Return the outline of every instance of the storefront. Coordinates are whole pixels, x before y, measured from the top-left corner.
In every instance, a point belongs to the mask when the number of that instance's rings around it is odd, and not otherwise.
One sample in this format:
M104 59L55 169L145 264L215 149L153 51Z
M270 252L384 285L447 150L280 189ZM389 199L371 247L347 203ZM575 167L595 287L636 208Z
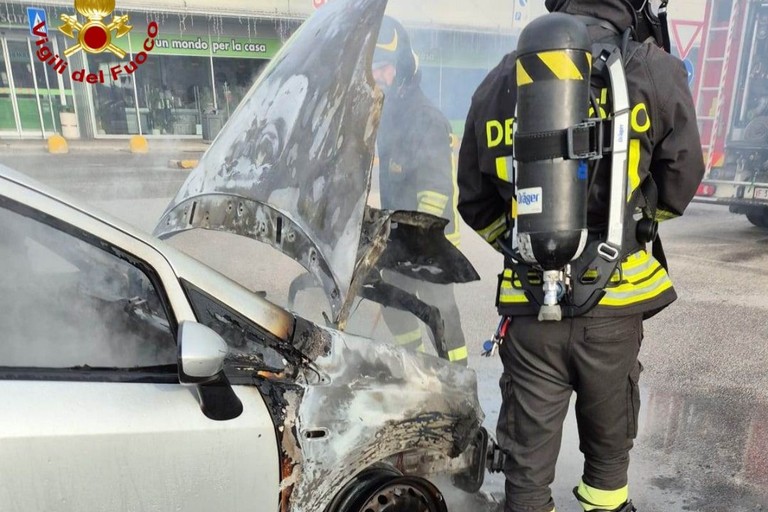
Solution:
M33 137L41 137L61 130L59 113L73 109L71 81L67 75L61 75L38 60L34 55L35 50L28 33L13 31L5 31L1 40L0 65L0 137L16 136Z
M250 20L246 24L234 19L217 19L214 27L207 18L189 16L181 25L178 20L159 22L159 32L145 62L132 75L121 71L115 80L111 73L125 61L107 52L87 56L86 71L107 77L105 82L91 85L93 137L136 134L151 136L202 137L205 116L219 116L222 122L230 116L264 67L282 45L284 38L275 28L275 24ZM147 34L136 30L117 45L127 52L127 59L133 59L141 49ZM284 34L298 26L297 21L280 24ZM132 18L147 18L147 14L133 14Z
M302 3L273 0L257 1L258 9L233 1L207 6L202 1L189 0L180 4L196 9L175 9L176 0L159 0L156 9L132 0L117 1L117 10L104 21L109 23L113 16L127 14L133 30L111 42L127 55L122 58L109 51L95 54L82 51L67 56L68 70L60 74L37 58L38 38L31 35L26 3L6 2L4 12L0 8L0 137L45 137L58 132L68 137L95 138L127 137L138 133L152 138L200 138L223 123L233 112L262 69L314 8L311 0ZM458 29L441 26L440 20L415 18L404 20L412 31L414 46L421 59L424 90L460 130L474 89L503 54L514 48L514 38L509 30ZM77 42L60 31L60 14L76 15L73 1L50 0L50 4L32 5L45 10L49 32L47 43L53 54L60 55ZM159 30L152 49L134 73L121 72L112 77L112 70L134 59L143 48L149 23L156 22ZM82 78L90 74L100 78L91 84ZM237 12L236 6L252 9L246 14ZM82 70L79 82L73 71Z

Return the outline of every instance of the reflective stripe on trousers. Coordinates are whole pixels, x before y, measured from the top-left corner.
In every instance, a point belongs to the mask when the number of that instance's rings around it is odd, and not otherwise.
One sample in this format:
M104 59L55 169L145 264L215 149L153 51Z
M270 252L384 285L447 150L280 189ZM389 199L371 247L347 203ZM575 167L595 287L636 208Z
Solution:
M576 491L577 497L581 505L585 512L600 510L616 510L628 501L628 485L616 490L602 490L589 486L581 481Z

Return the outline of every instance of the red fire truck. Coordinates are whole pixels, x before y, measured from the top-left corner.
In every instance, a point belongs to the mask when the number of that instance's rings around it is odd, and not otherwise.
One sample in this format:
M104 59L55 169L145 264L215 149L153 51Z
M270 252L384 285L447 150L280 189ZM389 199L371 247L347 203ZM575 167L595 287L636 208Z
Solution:
M745 214L754 225L768 228L768 0L709 0L706 7L703 36L699 56L699 72L693 87L706 166L706 175L697 193L696 201L727 205L732 213Z

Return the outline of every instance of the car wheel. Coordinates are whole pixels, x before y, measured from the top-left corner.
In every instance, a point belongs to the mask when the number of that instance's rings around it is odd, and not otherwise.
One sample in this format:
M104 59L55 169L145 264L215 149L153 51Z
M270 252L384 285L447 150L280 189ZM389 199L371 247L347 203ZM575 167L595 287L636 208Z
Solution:
M768 228L768 208L756 208L747 212L746 215L747 219L754 225L758 227L764 228Z
M407 476L401 476L390 469L377 468L365 472L356 478L337 498L327 510L327 512L448 512L445 501L439 490L432 484L423 478Z

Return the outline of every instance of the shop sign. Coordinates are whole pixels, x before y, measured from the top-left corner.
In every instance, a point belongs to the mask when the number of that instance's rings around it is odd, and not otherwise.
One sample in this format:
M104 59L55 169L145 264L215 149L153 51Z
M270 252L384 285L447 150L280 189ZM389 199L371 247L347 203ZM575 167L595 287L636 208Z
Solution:
M63 23L59 28L60 32L76 42L64 51L64 58L55 53L49 45L46 21L42 20L32 28L32 35L37 37L35 54L38 59L61 75L67 70L68 62L65 58L82 51L92 54L110 52L120 59L124 59L127 52L116 43L133 29L128 15L114 16L107 25L103 20L111 15L115 8L115 0L75 0L74 5L79 14L87 19L83 24L76 15L61 14L60 18ZM118 80L120 73L133 74L147 59L149 54L154 48L159 29L157 22L153 21L148 25L141 49L125 64L110 67L110 80ZM85 68L78 70L71 70L71 78L75 81L91 83L105 83L106 79L103 71L86 74Z
M224 57L270 59L275 56L281 45L279 39L236 37L214 37L195 35L166 35L155 39L155 53L159 55L179 55L209 57ZM142 43L132 36L130 44L134 47Z

